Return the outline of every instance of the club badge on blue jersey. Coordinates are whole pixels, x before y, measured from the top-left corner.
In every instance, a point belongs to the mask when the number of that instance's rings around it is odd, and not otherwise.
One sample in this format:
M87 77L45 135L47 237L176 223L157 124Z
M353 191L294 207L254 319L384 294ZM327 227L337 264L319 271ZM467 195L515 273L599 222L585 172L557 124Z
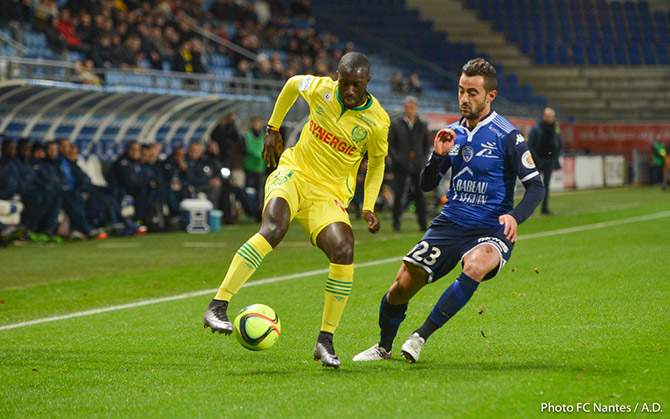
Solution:
M465 146L467 147L463 147L463 153L462 151L464 161L467 162L469 162L472 158L474 154L474 149L470 146Z

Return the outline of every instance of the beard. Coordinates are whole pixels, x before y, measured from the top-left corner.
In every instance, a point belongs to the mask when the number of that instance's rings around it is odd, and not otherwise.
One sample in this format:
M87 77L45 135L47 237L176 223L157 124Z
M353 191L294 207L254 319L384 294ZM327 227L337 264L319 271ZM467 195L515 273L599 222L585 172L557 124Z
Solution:
M483 103L473 110L471 107L469 111L465 111L461 110L461 115L467 119L470 120L475 120L481 117L484 110L486 106L486 103Z

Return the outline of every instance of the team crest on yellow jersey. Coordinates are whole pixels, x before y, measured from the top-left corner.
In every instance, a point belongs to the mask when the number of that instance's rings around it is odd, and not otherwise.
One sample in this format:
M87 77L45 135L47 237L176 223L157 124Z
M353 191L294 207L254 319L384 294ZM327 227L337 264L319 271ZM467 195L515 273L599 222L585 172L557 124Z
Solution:
M368 135L368 131L364 128L358 125L356 125L352 130L352 139L354 143L358 143L366 139Z

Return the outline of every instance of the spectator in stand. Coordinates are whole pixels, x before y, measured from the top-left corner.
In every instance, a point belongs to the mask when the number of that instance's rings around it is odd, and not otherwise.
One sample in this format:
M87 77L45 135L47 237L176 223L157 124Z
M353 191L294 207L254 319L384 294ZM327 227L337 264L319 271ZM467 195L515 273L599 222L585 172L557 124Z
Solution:
M60 33L65 42L68 49L75 50L79 50L82 42L78 35L74 25L72 19L69 9L62 9L55 23L57 31Z
M193 187L188 180L188 166L185 159L186 154L183 147L175 147L171 156L161 163L163 178L163 186L167 200L169 211L171 216L179 216L180 212L179 205L182 200L192 197L195 191Z
M192 43L188 41L181 44L181 47L175 57L173 65L173 70L176 71L190 73L205 73L204 67L201 62L199 54L194 54L192 48Z
M29 231L46 235L50 240L59 243L63 241L55 235L58 225L58 213L62 207L63 197L63 175L60 168L58 145L55 141L48 141L46 145L46 157L34 162L32 167L36 175L34 193L29 193L22 197L25 207L22 213L22 223L26 225ZM23 189L33 186L24 184Z
M108 179L109 183L117 202L121 203L125 195L130 195L133 199L135 211L134 220L139 221L143 219L145 209L147 208L147 203L146 182L139 159L141 154L139 142L135 141L129 141L125 151L112 165L110 169Z
M55 0L40 0L36 2L33 11L33 22L35 29L39 32L44 32L51 26L51 22L58 16L58 6Z
M16 149L13 141L9 139L3 139L2 150L0 154L0 199L10 199L19 194L24 205L24 209L21 215L21 222L29 229L31 241L49 241L60 242L60 238L38 233L46 228L50 228L48 232L53 236L55 225L60 207L57 202L49 202L49 195L45 193L43 189L38 189L38 178L35 169L40 167L29 157L25 158L25 141L21 142L22 157L16 156Z
M122 68L134 68L138 67L139 63L145 56L141 49L142 45L139 37L135 36L130 36L126 38L121 49L122 58Z
M270 62L267 57L261 56L258 61L256 67L254 74L254 78L259 81L272 82L277 80L275 75L272 70ZM264 87L270 89L271 86L266 84Z
M245 175L245 184L246 188L252 188L255 193L255 201L256 207L262 210L263 196L265 180L266 165L262 157L265 133L260 118L254 117L251 122L251 126L249 130L245 132L245 154L243 159Z
M15 158L16 156L16 146L13 140L6 138L2 140L2 149L0 155L0 199L3 200L12 199L16 195L22 193L21 180L21 173L19 169L18 163Z
M70 219L71 231L70 237L79 240L83 240L95 238L100 240L108 238L108 235L103 228L93 228L87 218L86 201L88 201L91 188L91 183L90 179L77 164L78 148L75 144L66 146L66 153L60 156L60 166L64 181L63 188L63 208Z
M556 119L555 111L548 106L543 112L542 118L530 131L528 135L528 146L538 170L542 177L546 191L542 204L542 214L551 215L548 205L550 190L550 182L553 171L561 168L559 161L563 146L561 132Z
M234 82L234 86L240 88L246 88L251 87L254 78L254 74L248 61L246 60L240 60L237 65L235 73L235 77L242 80L235 83Z
M96 68L110 68L118 66L121 63L122 59L117 49L112 44L112 40L110 36L104 33L99 39L99 45L91 51L92 60Z
M46 153L44 145L40 142L39 141L35 141L31 146L31 163L33 162L37 162L42 159L46 157Z
M164 229L163 210L163 204L162 183L163 181L162 170L157 162L158 154L152 149L152 145L142 144L141 147L140 161L145 182L146 196L146 207L144 210L143 222L151 229L160 230Z
M415 71L409 76L407 83L407 92L411 94L418 95L422 95L422 83L419 77L419 73Z
M398 72L394 73L390 80L390 83L391 91L397 93L402 93L406 91L405 78L404 80L403 76L401 72Z
M101 85L101 81L99 77L95 74L95 67L93 61L87 58L83 63L79 61L75 62L76 77L79 82L83 84L90 85Z
M6 24L9 26L17 26L21 24L32 22L32 13L31 8L32 4L32 0L6 0L1 2L0 3L0 23Z
M197 192L201 192L206 194L209 201L218 209L221 196L222 181L220 175L220 170L207 164L203 156L204 148L202 143L198 142L194 142L189 145L186 161L188 168L188 172L189 180Z
M83 51L90 54L92 48L95 43L95 37L96 35L92 26L92 19L90 14L86 10L82 9L79 13L78 23L75 27L77 36L81 41L79 48Z
M400 231L401 223L401 217L404 207L404 193L408 178L416 205L416 213L421 231L426 231L426 207L423 192L420 186L420 174L428 158L432 145L428 130L427 124L419 119L417 99L411 95L405 99L403 116L392 121L389 132L389 153L392 159L392 165L394 176L394 190L395 196L393 208L393 231Z
M29 163L31 158L31 147L30 140L24 137L20 138L17 144L17 159L22 163Z
M153 26L150 30L150 34L146 40L148 51L149 49L150 60L152 63L152 68L154 68L153 62L157 59L160 61L162 69L162 61L166 60L170 61L168 57L169 57L171 53L169 43L163 38L160 26Z

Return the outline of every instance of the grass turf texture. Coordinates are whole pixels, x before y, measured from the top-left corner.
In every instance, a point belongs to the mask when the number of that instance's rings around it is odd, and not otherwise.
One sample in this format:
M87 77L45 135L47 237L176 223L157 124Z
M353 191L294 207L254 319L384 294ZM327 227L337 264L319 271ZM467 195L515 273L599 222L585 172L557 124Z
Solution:
M343 364L338 371L326 370L310 358L319 327L326 274L321 274L243 288L228 310L231 315L252 302L268 304L280 314L283 335L272 349L255 354L241 347L233 338L211 334L202 328L201 317L212 295L207 295L0 331L0 417L68 416L167 417L208 416L246 417L425 416L519 417L540 416L541 403L572 404L579 402L627 405L656 402L670 412L668 302L670 298L670 272L667 265L670 216L538 238L523 238L536 233L626 219L670 211L670 195L650 188L622 188L551 195L554 217L536 215L521 226L521 237L508 264L497 278L482 285L467 306L428 341L417 364L411 365L399 357L400 344L420 325L441 293L457 277L459 270L425 288L412 300L391 360L375 363L352 363L350 357L374 344L378 337L377 316L379 300L393 280L402 256L420 239L414 219L406 217L403 234L390 232L390 214L382 214L383 230L377 237L368 234L362 221L354 220L357 264L394 257L399 261L357 268L352 294L334 342ZM257 225L238 225L210 235L164 234L138 238L70 243L48 248L11 247L0 251L0 327L26 321L218 287L233 253L256 229ZM327 258L308 244L299 226L294 225L283 243L265 261L251 281L327 268Z

